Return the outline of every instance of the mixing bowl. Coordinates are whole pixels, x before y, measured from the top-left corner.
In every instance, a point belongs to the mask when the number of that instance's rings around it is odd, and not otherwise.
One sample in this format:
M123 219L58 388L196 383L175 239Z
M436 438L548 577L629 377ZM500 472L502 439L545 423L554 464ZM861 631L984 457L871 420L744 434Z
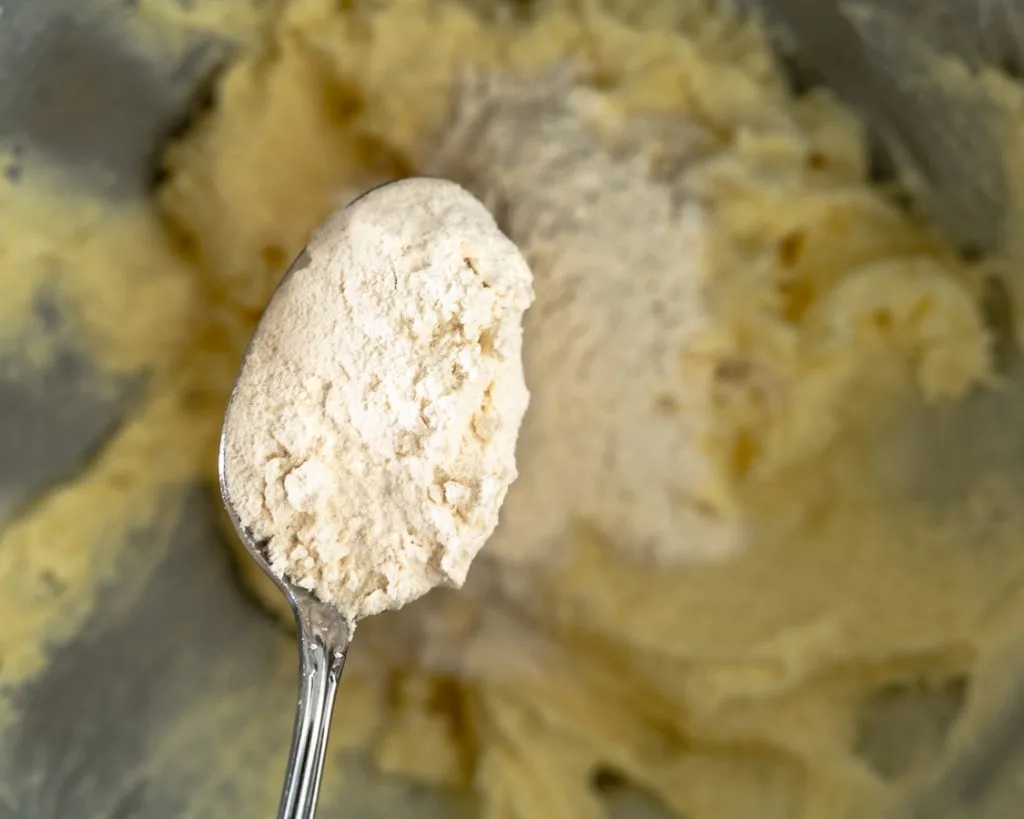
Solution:
M57 629L42 649L48 658L29 683L2 690L13 709L0 720L0 819L109 819L236 816L254 808L271 816L280 777L264 775L283 763L294 705L293 638L259 608L237 583L215 497L205 487L182 485L172 519L135 531L112 565L97 569L85 621L68 630ZM0 141L9 148L6 172L10 178L44 167L81 196L112 204L137 201L152 189L159 156L168 139L177 133L233 48L232 39L160 22L160 13L138 20L133 3L112 0L6 0L0 14ZM16 522L40 495L79 475L139 400L149 374L145 370L112 378L95 368L76 340L75 310L43 290L34 296L34 324L47 330L50 341L44 367L14 345L0 364L0 523ZM339 751L329 760L321 811L323 817L472 816L465 797L379 774L359 754ZM997 3L980 15L971 3L958 6L922 0L902 0L885 7L965 56L1012 62L1017 58L1013 21ZM1024 756L1011 736L1002 746L998 776L979 785L990 793L984 817L1016 816ZM640 819L662 813L640 793L615 789L608 799L610 814ZM814 71L793 59L793 77L812 82ZM61 597L59 577L50 588L31 592ZM221 11L246 0L209 0ZM897 702L885 718L902 719ZM346 695L342 685L339 710L344 720ZM166 0L168 21L178 0Z

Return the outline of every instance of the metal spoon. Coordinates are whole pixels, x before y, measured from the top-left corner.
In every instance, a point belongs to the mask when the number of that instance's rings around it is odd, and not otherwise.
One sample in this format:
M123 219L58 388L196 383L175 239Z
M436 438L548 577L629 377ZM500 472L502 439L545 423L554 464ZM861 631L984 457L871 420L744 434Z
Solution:
M331 716L337 687L344 665L351 638L350 624L334 606L321 601L309 592L280 577L272 571L266 553L267 542L257 540L240 520L228 488L225 453L230 436L232 410L239 400L237 380L227 406L220 442L218 472L222 498L228 514L246 551L288 599L295 618L299 642L299 672L300 688L290 753L277 819L310 819L314 816L322 774ZM304 249L282 279L307 266L311 260ZM251 344L242 361L240 372L246 370Z

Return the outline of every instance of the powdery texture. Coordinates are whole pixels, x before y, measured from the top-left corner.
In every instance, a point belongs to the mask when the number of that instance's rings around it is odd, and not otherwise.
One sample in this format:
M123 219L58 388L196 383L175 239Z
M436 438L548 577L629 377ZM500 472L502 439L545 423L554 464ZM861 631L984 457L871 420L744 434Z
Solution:
M234 393L225 430L225 478L240 520L258 540L265 540L272 570L338 607L351 621L405 604L439 585L461 586L476 554L495 528L507 489L516 477L515 448L518 429L529 400L521 363L522 318L532 299L531 271L484 207L456 183L419 177L377 188L331 216L317 232L267 308L252 343Z
M508 497L503 524L490 544L489 555L530 563L549 561L574 525L583 522L629 556L676 564L732 556L759 537L746 489L821 455L857 417L897 401L889 387L911 371L919 389L931 398L957 396L987 372L987 334L967 285L939 255L922 255L923 243L897 211L863 188L862 170L847 158L858 153L855 122L849 121L808 136L781 96L774 105L737 72L694 61L687 76L694 88L717 88L703 101L723 119L731 118L742 139L724 140L699 117L626 116L612 95L602 94L569 69L549 71L531 80L468 74L459 88L452 117L424 162L428 171L462 182L498 215L504 230L523 250L537 278L537 299L526 320L524 363L533 394L518 446L522 477ZM802 116L810 122L835 109L823 98L809 103ZM772 520L782 520L789 504L772 512Z
M592 97L575 85L571 70L550 72L531 83L487 75L465 77L450 124L428 162L428 170L460 181L503 218L503 227L525 251L538 277L537 299L527 319L525 366L534 393L519 445L523 479L509 496L506 517L515 528L499 530L493 542L496 557L548 560L574 520L588 520L626 552L668 561L731 554L742 538L730 491L716 462L702 448L714 400L685 368L681 354L712 321L703 294L709 228L703 210L673 196L667 186L652 181L648 157L625 143L617 154L604 150L586 109ZM682 157L708 151L710 140L698 126L679 125L671 141Z

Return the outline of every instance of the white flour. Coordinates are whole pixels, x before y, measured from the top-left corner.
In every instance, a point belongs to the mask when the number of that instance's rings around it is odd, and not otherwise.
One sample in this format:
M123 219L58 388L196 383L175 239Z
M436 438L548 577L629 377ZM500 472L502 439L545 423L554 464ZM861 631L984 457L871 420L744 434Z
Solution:
M515 443L528 400L521 359L523 313L532 301L531 274L523 258L480 203L456 183L418 177L376 189L332 215L313 236L306 251L267 308L238 381L225 425L224 476L241 523L259 540L266 540L272 570L334 604L351 621L408 603L439 584L461 586L474 557L496 527L501 504L515 476Z

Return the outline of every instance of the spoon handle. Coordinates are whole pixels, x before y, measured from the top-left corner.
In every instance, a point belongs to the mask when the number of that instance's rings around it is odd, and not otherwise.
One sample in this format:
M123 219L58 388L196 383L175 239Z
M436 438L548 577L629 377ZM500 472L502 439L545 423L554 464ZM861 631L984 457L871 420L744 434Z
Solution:
M299 639L300 689L288 766L277 819L310 819L314 817L323 769L330 722L338 684L344 665L349 644L348 624L332 608L307 595L296 595L295 613Z

